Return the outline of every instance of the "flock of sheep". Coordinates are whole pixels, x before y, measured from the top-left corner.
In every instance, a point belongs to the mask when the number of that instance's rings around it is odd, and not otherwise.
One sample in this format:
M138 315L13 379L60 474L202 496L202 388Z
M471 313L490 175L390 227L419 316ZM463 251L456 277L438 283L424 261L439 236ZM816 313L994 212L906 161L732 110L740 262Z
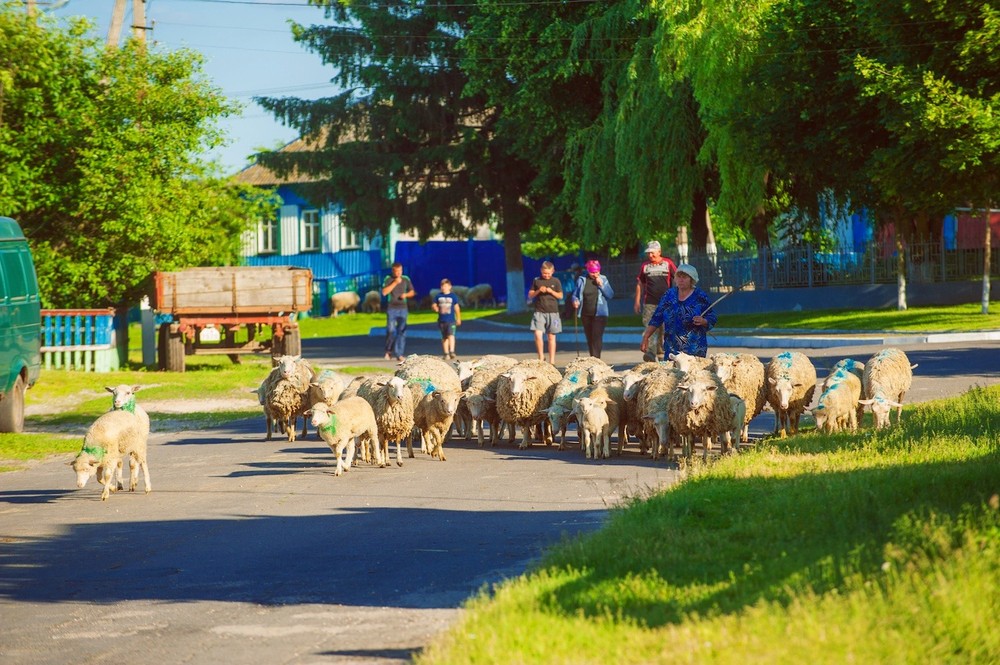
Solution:
M299 417L305 437L310 422L335 455L337 477L358 461L387 467L393 443L397 465L403 466L402 444L412 459L414 442L419 436L421 451L444 462L448 435L470 440L474 433L480 446L495 446L505 437L512 444L521 427L520 449L538 441L566 449L566 429L575 420L580 448L587 459L611 458L612 435L617 436L617 455L633 437L642 455L673 457L676 447L688 458L699 444L705 459L717 442L723 454L748 441L748 423L768 406L776 413L775 435L797 434L801 414L810 412L821 432L856 431L865 406L873 411L875 427L888 427L893 408L898 422L914 366L900 349L886 348L863 363L850 358L838 361L821 384L817 405L810 409L817 386L816 367L800 352L780 352L766 364L748 353L717 353L705 359L680 353L663 362L645 362L620 372L596 357L576 358L561 372L547 362L492 355L450 364L434 356L410 355L392 374L361 375L346 383L329 369L318 373L300 356L282 356L255 392L263 408L268 441L277 432L295 442ZM99 417L86 433L83 448L72 464L80 488L94 475L103 486L102 499L122 486L122 461L130 457L131 491L137 487L138 469L143 469L146 493L151 490L146 459L149 417L134 401L138 385L107 388L114 396L112 410Z
M335 293L331 296L331 316L336 317L340 312L355 313L360 305L362 312L375 313L381 311L382 296L378 290L369 290L363 298L355 291L342 291ZM486 282L472 286L454 285L451 290L459 299L460 306L464 308L476 308L486 306L495 306L496 303L492 286ZM432 288L420 302L421 307L428 309L440 293L440 289Z

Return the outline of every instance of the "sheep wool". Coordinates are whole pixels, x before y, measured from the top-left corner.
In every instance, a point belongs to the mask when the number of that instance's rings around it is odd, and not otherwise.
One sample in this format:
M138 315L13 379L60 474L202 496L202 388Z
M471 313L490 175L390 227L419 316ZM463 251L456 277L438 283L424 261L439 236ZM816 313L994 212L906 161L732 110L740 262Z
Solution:
M841 368L825 379L822 385L827 386L820 396L816 407L807 411L814 417L817 429L829 433L839 432L846 427L855 432L858 426L857 411L858 403L861 397L861 382L855 374Z
M793 434L797 433L799 420L803 412L811 404L816 386L816 373L814 365L805 355L799 352L792 351L781 353L772 358L766 366L768 402L776 413L776 432L781 438L785 438L789 431Z
M648 373L639 384L634 398L635 408L639 424L637 431L640 441L640 451L643 455L651 447L654 460L658 459L661 453L665 453L669 459L672 455L677 435L671 431L669 406L671 398L677 391L686 374L677 367L665 367Z
M875 421L875 428L888 427L891 423L891 409L896 408L896 423L900 423L903 400L912 383L912 371L919 365L911 364L903 350L895 348L887 348L875 353L865 365L862 382L865 399L860 403L871 408Z
M501 420L496 405L496 393L500 375L517 365L518 361L510 357L497 355L488 355L470 363L469 369L471 373L465 386L463 399L478 430L478 442L480 447L484 447L483 421L489 425L491 447L496 445L498 439ZM462 362L459 368L460 377L462 372Z
M516 366L500 375L497 388L497 407L500 417L510 426L513 437L514 427L520 425L523 429L523 439L519 447L525 450L530 444L530 427L539 423L542 427L542 440L547 444L551 444L551 432L547 430L546 411L551 404L555 389L562 376L558 370L549 363L538 360L526 360L519 362Z
M721 450L723 454L729 452L731 443L731 429L734 418L732 401L721 381L715 373L708 370L697 370L688 374L671 395L668 403L669 425L672 434L676 434L682 439L685 455L690 457L695 439L701 439L703 447L703 459L707 460L714 438L719 437L722 442Z
M378 429L378 438L384 459L388 457L388 447L391 441L396 443L396 464L402 467L402 443L409 440L414 426L414 408L412 392L408 389L405 380L399 377L392 377L366 380L358 387L358 396L369 402L375 415Z
M744 401L743 420L738 440L745 443L749 441L749 423L762 412L767 402L767 391L764 364L754 355L747 353L718 353L711 356L714 370L731 396L736 395Z
M96 475L103 486L101 501L107 500L111 492L116 470L121 468L123 458L128 457L130 466L130 491L134 492L138 484L138 474L140 467L144 477L145 493L152 492L147 461L147 443L148 429L143 433L144 426L135 414L124 410L113 410L100 415L88 429L80 452L71 464L77 479L77 488L83 488L91 477Z
M419 431L425 446L425 452L442 461L446 460L443 447L444 441L456 414L462 395L462 391L454 390L435 390L423 396L414 408L414 419L415 429ZM408 456L413 457L411 437L408 441Z
M341 312L356 313L357 307L361 301L360 297L357 292L351 291L342 291L333 294L330 299L331 303L331 316L336 317Z
M472 308L478 308L482 306L491 305L495 304L493 289L489 283L481 283L473 286L468 290L464 299L466 306Z

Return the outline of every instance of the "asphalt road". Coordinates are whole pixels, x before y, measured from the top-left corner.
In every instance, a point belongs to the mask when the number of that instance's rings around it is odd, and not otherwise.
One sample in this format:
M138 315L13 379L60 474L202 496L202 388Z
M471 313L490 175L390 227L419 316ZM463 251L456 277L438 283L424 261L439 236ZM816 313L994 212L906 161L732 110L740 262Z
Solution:
M161 663L401 663L457 618L462 601L487 585L519 573L560 537L599 528L611 506L677 480L677 471L639 456L635 448L608 462L586 462L577 449L560 452L537 444L525 452L509 446L481 450L473 443L449 443L447 463L420 456L383 470L362 465L337 479L329 449L311 435L305 440L264 442L260 418L215 430L152 434L149 453L153 493L118 493L102 504L96 484L77 490L65 456L39 463L22 472L0 474L0 661L6 664L132 661ZM903 347L918 366L909 402L958 394L972 385L1000 383L1000 342ZM354 338L346 340L305 340L304 353L319 365L358 364L392 367L381 359L380 339ZM806 352L820 368L847 356L864 359L880 347L810 349ZM533 357L530 337L524 342L491 342L475 351L459 339L460 353L508 353ZM636 363L639 353L632 345L608 349L604 358L617 366ZM764 414L753 423L752 433L759 436L773 427L773 415ZM408 352L436 352L436 341L414 339ZM558 355L561 362L574 358L573 348ZM777 350L755 349L766 360Z

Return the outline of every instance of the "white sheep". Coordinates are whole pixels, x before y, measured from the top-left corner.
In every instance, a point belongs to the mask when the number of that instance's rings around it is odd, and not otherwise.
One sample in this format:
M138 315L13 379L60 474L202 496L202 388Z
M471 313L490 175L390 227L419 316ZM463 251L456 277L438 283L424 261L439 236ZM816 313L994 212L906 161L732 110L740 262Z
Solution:
M516 359L498 355L487 355L469 364L467 370L471 372L467 384L464 384L464 395L463 399L478 430L478 442L480 447L484 446L483 421L489 425L491 446L495 446L498 440L501 420L496 406L496 394L499 376L519 364ZM466 369L462 362L458 367L460 378Z
M588 397L581 397L574 400L574 405L581 444L586 459L610 458L610 451L611 424L607 411L607 403L604 399Z
M607 418L607 436L602 439L603 449L596 451L601 457L610 458L610 440L611 434L617 431L618 437L617 455L621 455L626 437L626 424L623 418L624 410L624 390L621 377L614 375L609 375L580 391L578 399L574 403L581 445L586 455L586 446L582 436L581 427L589 429L593 434L594 430L594 423ZM605 413L604 418L598 416L588 424L581 425L580 417L583 411L577 407L580 399L589 399L591 404L600 404Z
M703 446L703 459L706 461L714 440L717 436L722 442L721 450L723 454L729 452L731 443L731 429L734 421L733 404L727 391L716 374L708 370L696 370L689 373L671 394L668 404L670 434L681 438L685 456L690 457L695 439L701 439Z
M623 388L624 408L622 418L627 432L634 435L639 439L640 447L640 454L645 454L647 450L647 442L644 432L646 427L636 398L641 389L641 384L650 373L659 369L669 369L677 367L675 363L669 360L661 363L653 361L639 363L624 374L622 378Z
M793 351L781 353L772 358L766 366L766 373L768 384L768 401L776 415L776 432L784 439L789 431L793 434L797 433L800 416L811 403L816 386L816 371L811 361L803 353Z
M574 418L574 401L581 391L590 385L592 374L599 377L611 372L611 368L603 360L593 357L573 359L567 366L555 388L551 403L546 411L553 437L558 433L559 437L559 450L565 450L566 432L569 424Z
M368 401L374 411L378 428L378 438L383 455L383 459L388 460L388 447L391 441L396 443L396 465L403 466L401 450L403 441L408 441L414 426L414 410L413 397L404 379L394 376L392 377L366 380L358 387L358 396Z
M676 367L663 367L647 374L641 381L635 384L633 401L641 428L637 432L640 439L640 453L645 454L648 448L652 448L652 456L655 461L663 451L669 459L672 455L674 444L678 437L677 433L671 431L669 407L671 398L677 391L686 374Z
M311 384L316 380L316 374L310 363L300 355L284 355L272 359L274 366L271 373L264 381L261 387L264 391L265 411L266 416L270 407L273 412L270 417L278 421L283 432L287 434L289 442L295 440L294 430L298 416L303 416L302 438L307 437L308 421L304 414L311 404ZM280 398L271 394L282 380L287 381L300 395L298 401L292 398L289 386L281 386L280 390L281 394ZM267 437L270 441L271 428L269 424Z
M462 391L450 390L434 390L423 397L414 407L414 421L415 429L419 431L427 453L441 461L446 461L443 448L443 443L457 412L459 403L462 397ZM411 437L407 443L409 457L413 457Z
M323 440L328 444L337 461L335 475L340 476L345 471L349 471L355 456L356 445L369 447L373 450L376 463L381 467L385 467L385 459L379 444L375 414L370 404L361 397L350 397L331 406L321 402L314 405L311 410L311 421Z
M139 418L141 427L141 434L143 438L148 440L150 429L150 419L148 414L136 401L135 395L142 387L138 385L120 384L114 387L105 386L106 390L113 395L112 410L123 410L134 414ZM116 481L117 489L122 489L122 467L120 459L116 472Z
M381 305L382 297L379 291L375 290L369 290L366 293L362 302L362 311L365 313L377 313L381 311Z
M116 474L116 470L121 469L123 458L130 457L130 491L134 492L138 484L138 474L140 467L143 473L146 494L152 491L147 462L147 447L148 429L135 414L124 410L113 410L103 414L88 428L81 451L70 464L77 476L77 488L83 488L91 477L96 475L103 486L101 500L108 500Z
M414 408L422 401L425 396L437 390L461 392L462 388L458 374L453 366L436 356L424 355L411 355L398 365L395 376L403 379L412 393ZM431 452L425 440L421 436L421 450L426 453Z
M838 370L843 370L854 374L862 384L862 389L856 409L856 421L859 426L862 422L865 405L859 401L866 397L863 387L863 375L865 363L849 358L845 358L834 364L821 384L821 393L826 391L834 380L837 374Z
M745 443L749 441L749 423L762 412L767 402L767 384L764 364L754 355L747 353L716 353L711 356L714 370L731 396L739 396L744 402L744 420L737 440Z
M487 305L495 305L495 300L492 286L488 283L480 283L471 287L466 294L464 300L467 307L472 308L476 308Z
M337 317L339 312L356 313L357 308L361 301L361 299L357 292L353 291L342 291L334 293L330 298L331 310L331 316Z
M294 442L296 438L296 419L300 416L304 418L303 438L306 434L306 429L308 422L305 418L305 414L309 407L308 394L301 391L297 383L283 378L272 384L269 384L265 392L264 412L268 423L267 430L267 440L271 440L272 432L272 423L277 423L278 429L285 434L289 442Z
M852 431L856 431L858 424L858 403L861 398L861 382L855 374L842 368L829 375L823 382L824 389L819 398L817 406L812 409L805 411L814 417L817 429L829 433L841 431L845 426Z
M323 370L310 385L309 400L310 407L320 403L324 403L331 406L338 401L345 387L341 379L333 372L329 370Z
M497 387L497 409L500 416L511 428L511 438L513 440L514 428L519 425L523 427L523 439L518 448L525 449L530 445L530 428L534 425L541 425L541 437L544 443L552 445L551 432L547 427L546 411L550 406L556 386L562 377L558 370L549 363L539 360L523 360L511 369L501 374Z
M672 353L668 354L668 359L674 362L683 373L687 374L700 369L707 369L711 366L713 361L706 357L695 356L682 352L675 354Z
M900 423L903 400L912 383L912 371L919 365L910 363L905 353L898 348L887 348L878 352L865 364L862 382L865 399L858 401L862 404L871 408L877 429L891 425L891 410L895 407L897 415L896 423Z

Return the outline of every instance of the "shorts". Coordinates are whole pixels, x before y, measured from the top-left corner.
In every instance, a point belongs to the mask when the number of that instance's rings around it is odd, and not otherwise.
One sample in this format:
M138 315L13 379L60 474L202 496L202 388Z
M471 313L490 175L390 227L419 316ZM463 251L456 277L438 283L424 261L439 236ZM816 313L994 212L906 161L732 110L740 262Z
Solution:
M535 312L532 317L529 329L532 331L543 331L549 334L557 334L562 332L561 318L558 312Z
M451 323L443 321L439 321L438 326L441 333L442 339L447 339L447 338L455 335L457 327L456 323Z

